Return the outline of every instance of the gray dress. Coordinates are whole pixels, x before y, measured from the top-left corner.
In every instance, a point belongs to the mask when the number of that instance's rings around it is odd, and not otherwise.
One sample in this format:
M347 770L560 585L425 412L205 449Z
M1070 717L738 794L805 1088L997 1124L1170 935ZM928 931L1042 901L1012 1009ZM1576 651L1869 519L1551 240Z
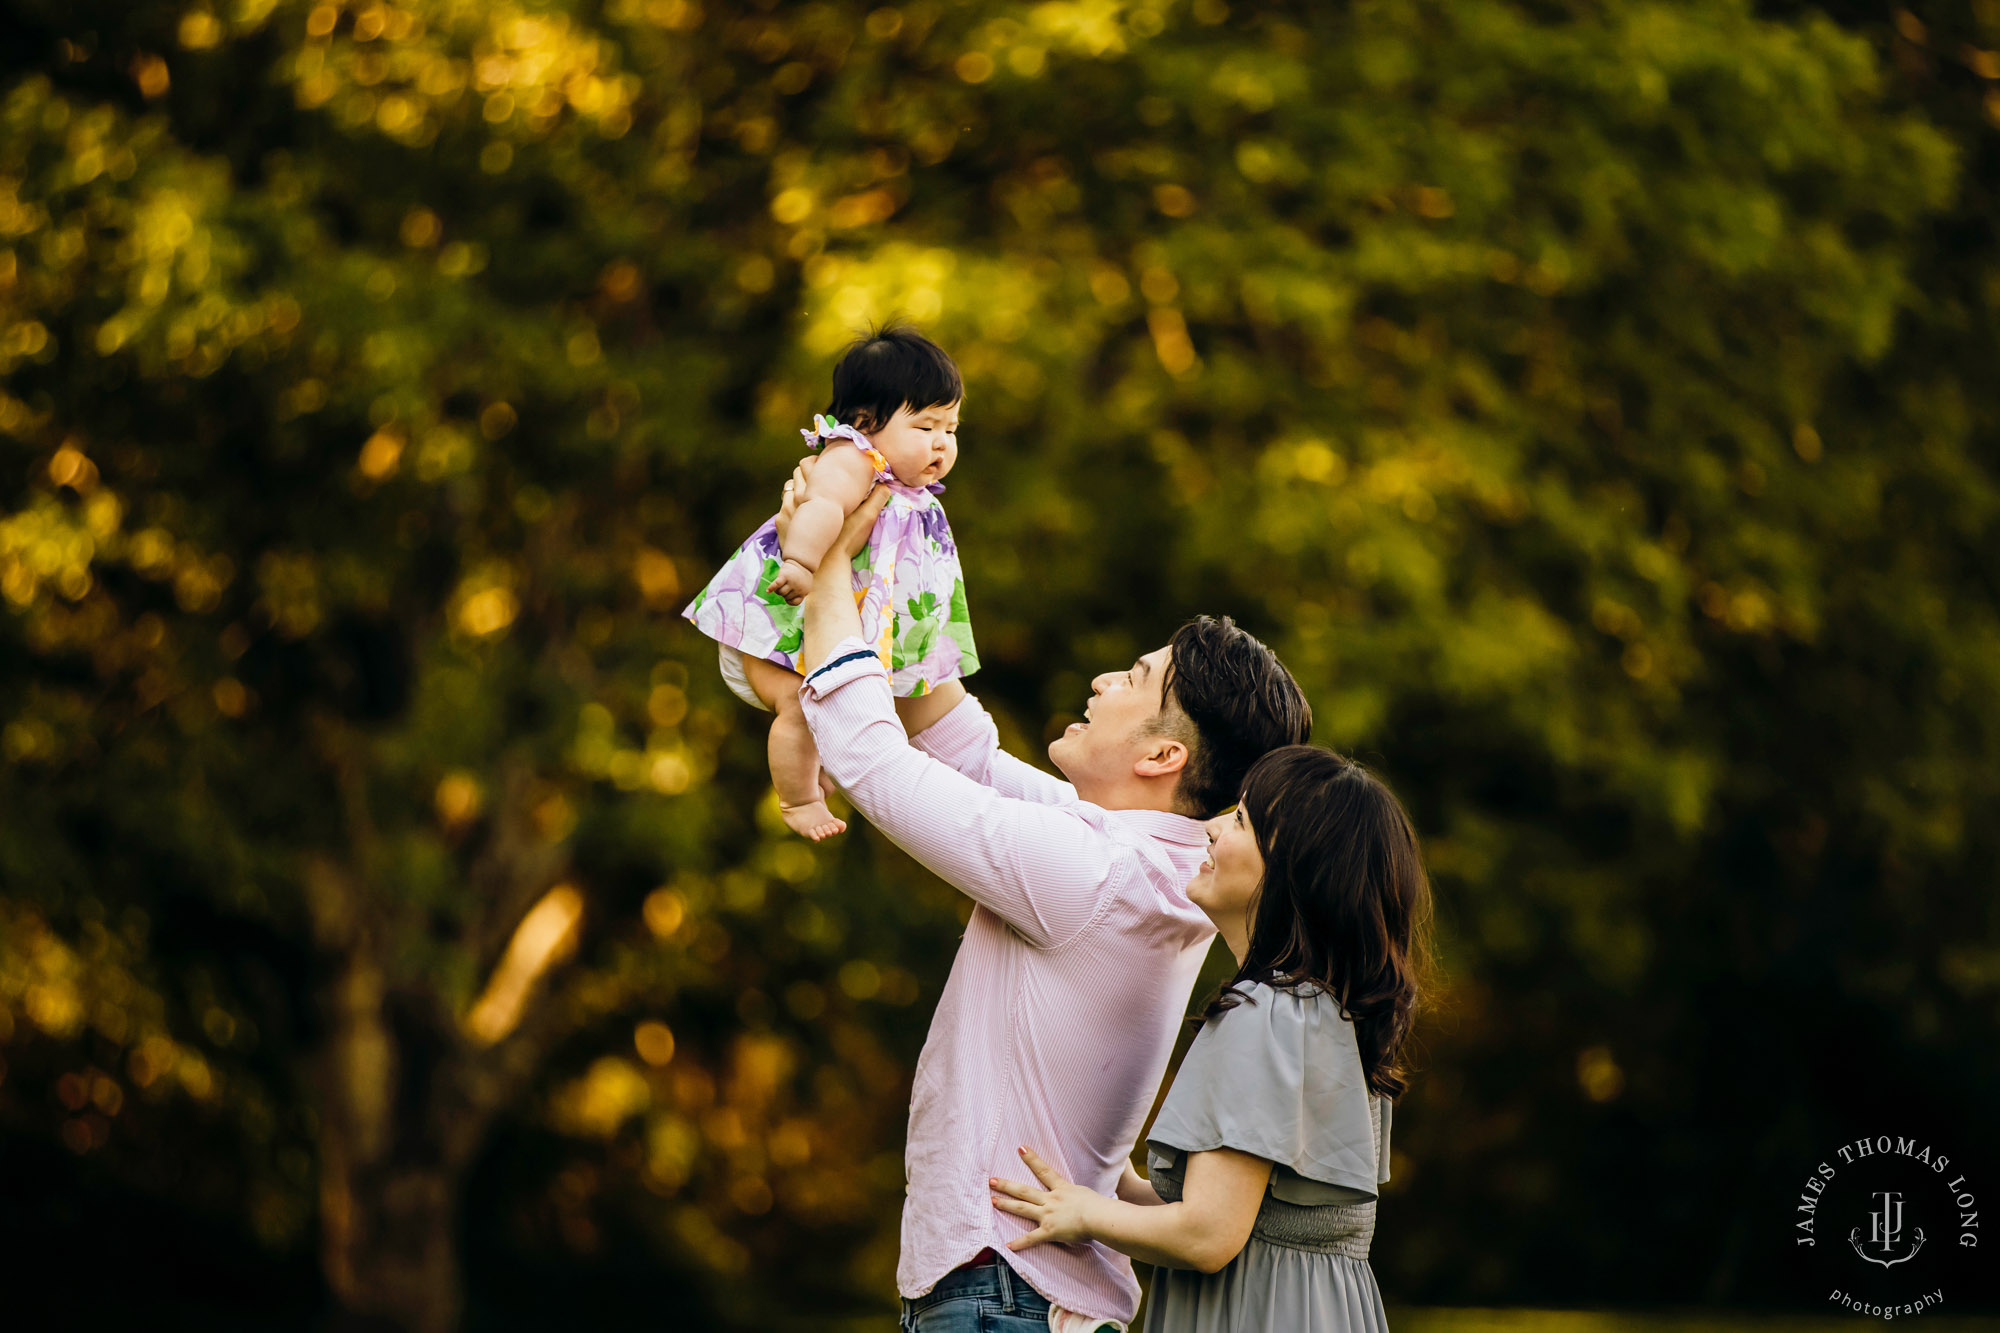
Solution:
M1181 1198L1188 1154L1227 1146L1274 1162L1272 1179L1243 1251L1216 1275L1163 1267L1155 1269L1145 1333L1244 1333L1253 1329L1292 1333L1387 1333L1381 1295L1367 1261L1375 1217L1377 1186L1387 1180L1391 1104L1367 1089L1352 1023L1331 996L1315 990L1301 996L1260 984L1244 988L1245 1000L1203 1028L1187 1054L1148 1139L1149 1180L1164 1201Z

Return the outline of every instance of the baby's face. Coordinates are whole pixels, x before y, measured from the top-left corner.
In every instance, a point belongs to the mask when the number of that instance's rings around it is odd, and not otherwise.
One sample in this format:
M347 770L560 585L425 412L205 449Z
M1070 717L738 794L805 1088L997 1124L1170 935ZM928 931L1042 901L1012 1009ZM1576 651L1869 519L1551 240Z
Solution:
M960 402L914 409L906 405L900 409L886 426L868 434L874 447L884 455L897 479L906 485L920 487L941 480L951 469L958 455L956 433L959 420Z

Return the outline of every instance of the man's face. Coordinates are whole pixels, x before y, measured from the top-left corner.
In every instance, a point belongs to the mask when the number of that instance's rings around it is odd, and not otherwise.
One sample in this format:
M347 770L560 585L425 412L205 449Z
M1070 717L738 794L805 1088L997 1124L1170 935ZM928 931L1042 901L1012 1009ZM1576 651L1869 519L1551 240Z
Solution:
M1085 709L1086 722L1073 724L1049 745L1049 759L1079 788L1096 787L1131 776L1135 764L1158 748L1161 738L1147 730L1158 721L1164 701L1163 689L1170 648L1163 646L1138 658L1130 668L1102 673L1092 681L1093 696Z

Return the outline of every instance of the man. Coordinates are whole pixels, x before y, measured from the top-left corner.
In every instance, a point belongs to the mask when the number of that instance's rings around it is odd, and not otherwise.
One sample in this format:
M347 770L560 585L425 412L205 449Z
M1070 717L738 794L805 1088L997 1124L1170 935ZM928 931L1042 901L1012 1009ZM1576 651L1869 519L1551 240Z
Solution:
M979 1297L1019 1319L1086 1327L1133 1318L1139 1291L1127 1258L1101 1245L1005 1250L1026 1224L991 1207L988 1178L1018 1174L1017 1146L1048 1144L1056 1170L1103 1193L1115 1191L1164 1071L1213 927L1182 891L1205 857L1205 820L1234 802L1246 771L1266 751L1307 740L1311 713L1296 684L1268 648L1226 620L1196 619L1132 665L1097 676L1084 714L1047 751L1067 783L999 750L993 721L956 680L939 692L932 723L908 739L895 711L884 666L863 639L848 575L887 493L881 490L852 514L805 603L802 702L824 769L873 825L976 903L915 1073L906 1157L907 1190L897 1284L919 1333L977 1328Z

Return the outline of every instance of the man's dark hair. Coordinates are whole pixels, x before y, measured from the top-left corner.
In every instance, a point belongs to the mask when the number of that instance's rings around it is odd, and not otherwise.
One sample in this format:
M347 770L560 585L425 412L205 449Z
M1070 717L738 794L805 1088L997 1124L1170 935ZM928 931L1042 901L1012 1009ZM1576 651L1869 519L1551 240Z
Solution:
M1177 799L1185 812L1206 819L1235 802L1250 769L1270 750L1306 742L1311 730L1311 709L1293 677L1268 647L1225 617L1200 616L1180 627L1172 637L1163 689L1162 730L1189 745L1190 754L1177 788Z
M824 415L867 433L883 429L904 406L914 411L957 403L965 395L960 370L942 348L912 329L891 325L877 330L849 345L833 371L833 397Z

